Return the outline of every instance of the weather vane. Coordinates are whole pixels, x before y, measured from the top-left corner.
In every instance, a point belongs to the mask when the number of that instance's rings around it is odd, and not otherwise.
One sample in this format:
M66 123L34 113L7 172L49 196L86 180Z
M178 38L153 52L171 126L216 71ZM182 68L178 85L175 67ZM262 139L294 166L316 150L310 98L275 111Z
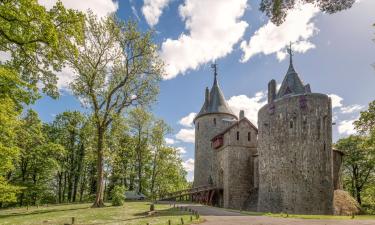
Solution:
M292 46L292 42L290 42L289 45L289 47L287 47L287 51L290 56L290 61L292 64L292 57L294 54L293 53Z
M213 64L211 64L211 68L213 68L215 79L217 75L217 64L215 60Z

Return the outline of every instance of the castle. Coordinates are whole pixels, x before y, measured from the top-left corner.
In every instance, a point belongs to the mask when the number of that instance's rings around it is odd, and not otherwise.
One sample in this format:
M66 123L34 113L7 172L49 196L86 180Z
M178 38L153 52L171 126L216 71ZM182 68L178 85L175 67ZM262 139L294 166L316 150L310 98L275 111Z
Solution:
M258 127L251 123L244 115L244 110L238 116L234 115L227 103L218 83L216 67L214 65L214 81L211 90L206 87L204 104L194 120L195 128L195 154L194 187L206 186L210 185L218 190L213 197L213 204L226 208L245 209L266 212L278 212L304 214L333 214L333 196L334 190L339 188L339 174L342 157L342 152L332 149L332 113L331 100L326 94L312 93L309 84L304 85L293 66L291 50L289 48L290 58L290 65L278 92L276 88L276 80L271 80L268 85L268 103L261 108L258 113Z

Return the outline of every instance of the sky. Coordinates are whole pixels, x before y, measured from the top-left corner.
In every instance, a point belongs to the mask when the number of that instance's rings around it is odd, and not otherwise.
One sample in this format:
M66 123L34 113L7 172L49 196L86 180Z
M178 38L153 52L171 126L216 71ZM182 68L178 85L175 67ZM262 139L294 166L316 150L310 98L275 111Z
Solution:
M93 0L87 1L61 0L66 7L85 11L89 8L101 18L115 12L120 19L137 21L140 29L144 31L151 29L156 30L154 40L160 47L159 54L166 64L166 74L160 85L160 92L157 103L152 106L152 110L156 117L163 119L173 128L173 132L166 139L166 143L179 149L189 180L193 180L194 158L194 130L193 119L203 104L205 87L211 87L213 80L213 73L210 66L215 60L218 65L218 77L220 85L233 112L237 114L241 109L245 109L245 114L256 126L258 109L266 103L266 95L267 83L273 78L280 84L287 70L289 62L285 47L292 41L295 54L293 60L294 66L303 81L310 84L312 91L327 94L332 98L333 108L333 141L355 133L352 122L359 117L359 112L366 109L369 102L375 99L375 71L372 65L375 61L375 27L371 27L375 22L375 0L361 0L356 2L351 9L331 15L324 14L311 4L301 5L290 11L284 23L278 27L269 22L268 18L258 10L259 0L113 0ZM72 71L67 68L58 74L61 96L57 101L45 96L32 106L40 115L43 121L48 122L52 121L56 115L66 110L78 110L87 111L69 90L69 83L74 77ZM48 8L56 1L52 0L38 0Z

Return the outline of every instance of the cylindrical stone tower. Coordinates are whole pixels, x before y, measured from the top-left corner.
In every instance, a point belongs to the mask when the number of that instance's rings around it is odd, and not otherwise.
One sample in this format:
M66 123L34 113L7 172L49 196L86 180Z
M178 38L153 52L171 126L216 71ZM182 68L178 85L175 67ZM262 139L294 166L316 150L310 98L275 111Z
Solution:
M267 212L280 212L302 214L333 214L332 149L332 118L331 99L325 94L311 93L309 85L304 86L294 69L291 60L288 72L275 99L269 97L269 101L258 113L258 128L259 184L258 211ZM271 88L275 85L271 84Z
M213 85L210 92L206 87L205 101L200 112L198 114L194 119L195 129L195 152L194 175L194 187L210 185L215 185L217 181L216 174L217 176L217 164L216 153L211 147L211 139L223 131L234 122L237 121L237 117L232 112L226 102L223 94L218 84L216 76L216 69L215 71L215 76Z

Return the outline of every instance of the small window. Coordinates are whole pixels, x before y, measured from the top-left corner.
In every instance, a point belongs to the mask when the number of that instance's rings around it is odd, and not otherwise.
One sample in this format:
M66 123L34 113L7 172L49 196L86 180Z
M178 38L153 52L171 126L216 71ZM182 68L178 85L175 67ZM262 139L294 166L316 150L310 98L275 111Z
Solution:
M290 128L293 128L293 121L291 119L290 124Z
M215 127L216 125L216 118L214 118L213 120Z
M248 141L251 141L251 132L248 132Z
M239 132L238 130L236 134L237 138L236 136L237 140L239 140Z
M197 123L197 130L199 130L199 123Z

